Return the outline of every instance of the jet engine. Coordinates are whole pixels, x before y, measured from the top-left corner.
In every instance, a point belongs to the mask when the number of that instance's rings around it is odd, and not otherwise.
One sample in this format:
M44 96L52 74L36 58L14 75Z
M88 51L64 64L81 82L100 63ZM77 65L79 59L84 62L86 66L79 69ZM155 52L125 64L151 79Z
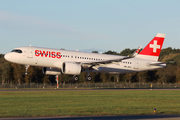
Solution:
M60 75L61 74L61 70L57 68L43 67L43 73L49 75Z
M80 74L82 69L81 65L77 64L78 63L64 62L62 66L62 73L66 74L75 75L79 75Z

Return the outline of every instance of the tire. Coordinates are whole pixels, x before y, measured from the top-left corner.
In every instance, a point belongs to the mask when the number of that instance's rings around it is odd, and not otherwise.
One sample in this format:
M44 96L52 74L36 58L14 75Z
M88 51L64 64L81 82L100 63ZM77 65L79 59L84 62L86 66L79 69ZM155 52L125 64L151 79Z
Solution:
M87 76L86 79L87 81L91 81L92 79L92 77L91 76Z
M79 80L78 76L74 76L73 79L74 81L78 81Z

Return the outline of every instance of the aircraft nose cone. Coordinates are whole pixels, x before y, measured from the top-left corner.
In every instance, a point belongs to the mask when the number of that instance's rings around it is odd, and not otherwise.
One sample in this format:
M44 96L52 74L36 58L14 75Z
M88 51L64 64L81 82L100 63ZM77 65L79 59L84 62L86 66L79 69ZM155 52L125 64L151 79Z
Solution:
M5 54L4 58L8 61L10 61L11 57L8 53L6 54Z

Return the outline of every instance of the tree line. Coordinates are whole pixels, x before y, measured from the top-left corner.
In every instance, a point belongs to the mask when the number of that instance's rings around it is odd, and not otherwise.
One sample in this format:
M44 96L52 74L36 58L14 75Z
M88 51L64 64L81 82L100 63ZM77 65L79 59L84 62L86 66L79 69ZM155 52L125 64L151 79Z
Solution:
M137 72L133 73L119 74L118 75L105 73L97 73L91 72L90 74L92 77L92 81L89 82L130 82L128 83L137 82L150 82L169 83L173 83L180 82L180 49L172 49L171 47L167 47L169 48L162 49L159 59L159 61L164 62L174 61L176 63L172 64L168 64L167 67L150 71ZM15 83L19 84L26 83L55 83L55 76L43 74L42 69L42 67L38 67L30 66L28 70L28 74L26 76L25 73L25 67L26 66L8 62L4 59L4 55L0 53L0 83L4 84L5 83ZM102 53L104 54L121 55L125 56L130 55L137 49L125 49L119 53L114 51L109 50L109 51ZM72 76L70 75L61 74L60 76L59 74L59 80L60 84L65 82L66 83L73 83ZM87 74L86 72L82 72L79 76L79 81L77 82L87 82L85 78ZM91 51L94 53L98 53L98 51Z

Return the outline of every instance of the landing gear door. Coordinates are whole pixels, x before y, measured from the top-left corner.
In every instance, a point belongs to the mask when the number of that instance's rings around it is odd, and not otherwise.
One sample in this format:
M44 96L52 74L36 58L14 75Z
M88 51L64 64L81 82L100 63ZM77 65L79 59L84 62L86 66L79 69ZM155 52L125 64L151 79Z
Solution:
M29 47L28 50L28 58L33 58L33 48Z
M134 69L138 69L139 67L139 63L138 59L134 59Z

